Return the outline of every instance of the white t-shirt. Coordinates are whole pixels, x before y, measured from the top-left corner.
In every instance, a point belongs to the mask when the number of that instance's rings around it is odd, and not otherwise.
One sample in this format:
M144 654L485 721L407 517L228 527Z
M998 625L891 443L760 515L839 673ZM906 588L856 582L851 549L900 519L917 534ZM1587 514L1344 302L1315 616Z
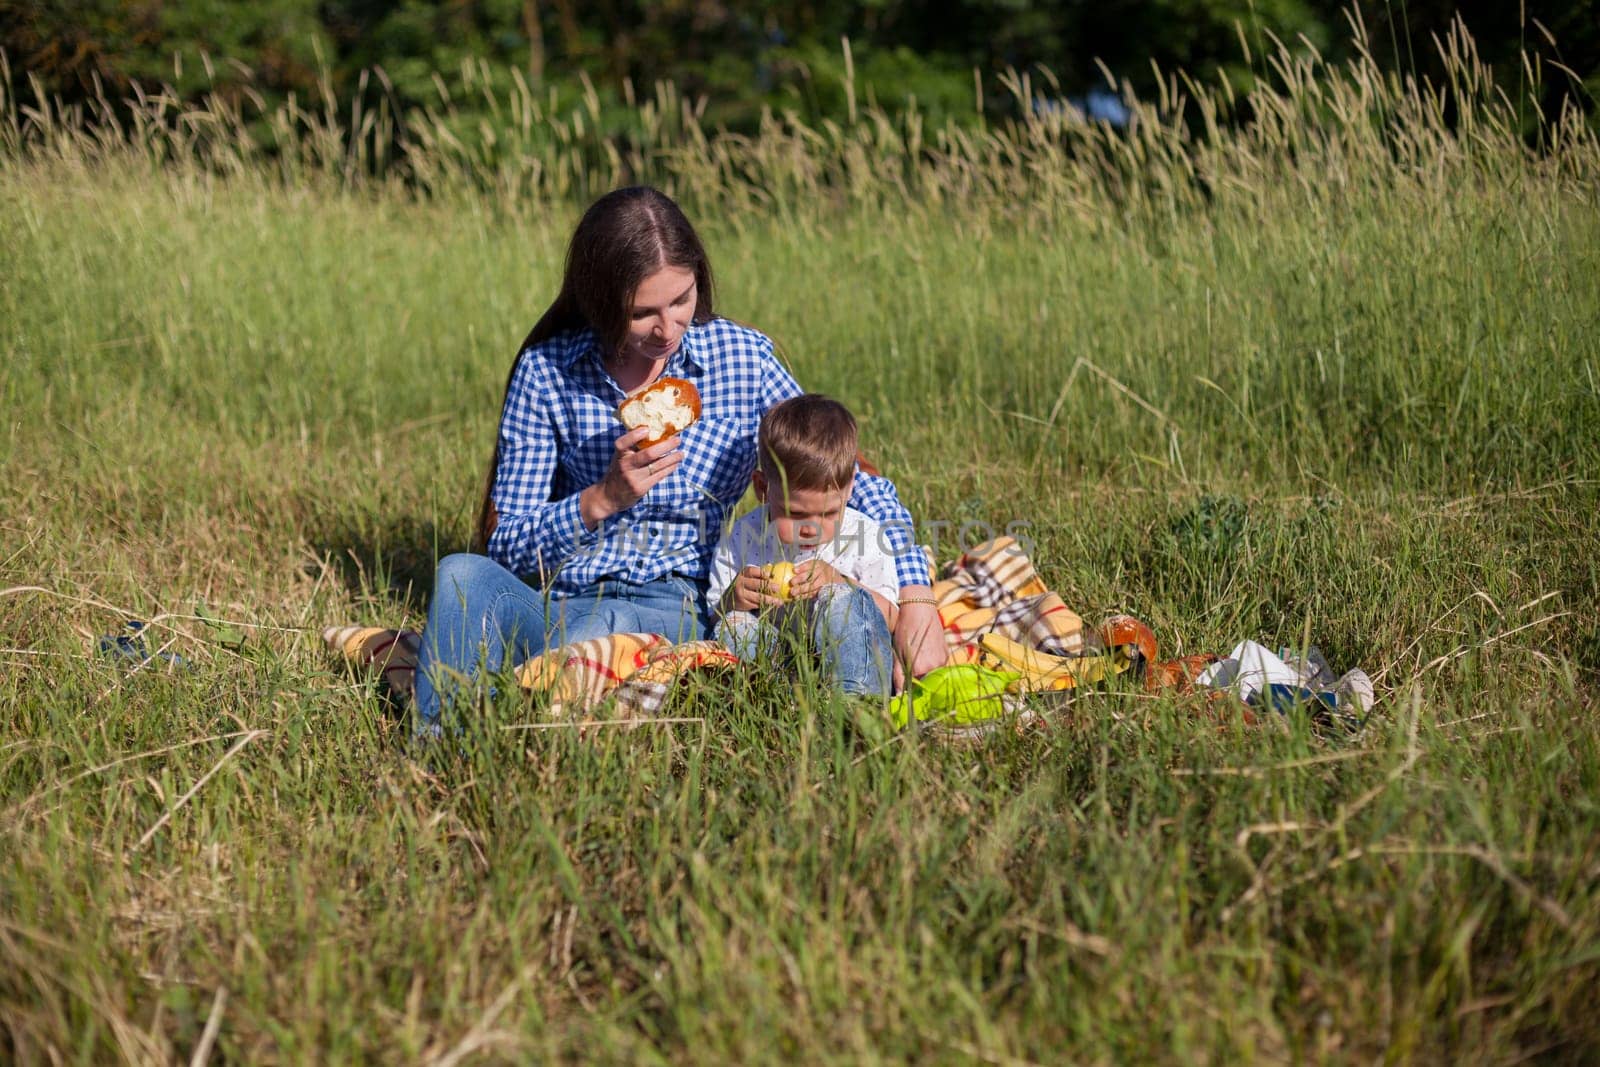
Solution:
M834 567L841 575L868 590L880 594L892 602L898 602L899 588L894 559L879 523L849 506L843 510L835 539L807 548L781 543L775 527L769 524L766 506L761 506L736 521L718 544L711 565L707 597L713 610L718 610L725 592L745 566L764 566L785 560L796 564L816 558Z

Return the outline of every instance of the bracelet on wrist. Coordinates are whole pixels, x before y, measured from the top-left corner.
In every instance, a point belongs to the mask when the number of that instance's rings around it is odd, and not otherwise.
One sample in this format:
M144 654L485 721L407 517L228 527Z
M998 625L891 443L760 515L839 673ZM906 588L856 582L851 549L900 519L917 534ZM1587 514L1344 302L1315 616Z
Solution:
M931 597L903 597L898 600L899 605L914 604L923 604L938 607L939 603L938 599Z

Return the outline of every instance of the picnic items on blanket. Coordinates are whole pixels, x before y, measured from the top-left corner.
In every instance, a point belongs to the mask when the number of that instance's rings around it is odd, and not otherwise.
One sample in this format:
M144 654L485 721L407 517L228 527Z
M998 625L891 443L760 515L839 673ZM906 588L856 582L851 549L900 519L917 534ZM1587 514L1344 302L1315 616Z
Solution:
M1221 658L1213 654L1195 654L1150 665L1144 674L1144 687L1147 693L1173 692L1179 695L1195 691L1198 677Z
M1374 687L1365 672L1355 668L1336 678L1319 649L1312 645L1302 656L1284 648L1276 655L1257 642L1247 640L1238 644L1228 655L1206 669L1195 680L1197 685L1231 692L1247 705L1286 713L1298 709L1309 709L1320 719L1359 728L1374 704Z
M1127 614L1112 615L1092 629L1042 582L1017 540L1002 536L968 551L948 567L934 586L952 663L976 663L1019 675L1012 687L1017 692L1065 691L1105 682L1114 676L1129 673L1136 678L1150 678L1159 652L1155 635L1145 623ZM1184 677L1182 670L1160 672L1159 677Z
M1043 583L1017 541L1003 536L969 551L950 564L933 587L949 653L949 666L925 676L889 705L891 722L900 729L914 716L954 735L976 736L1005 720L1022 723L1035 717L1022 698L1025 694L1049 694L1070 700L1074 692L1124 676L1138 681L1146 692L1209 692L1214 700L1232 691L1250 708L1280 710L1314 701L1324 717L1349 723L1369 713L1373 700L1372 682L1358 669L1336 679L1315 649L1290 663L1252 642L1243 642L1226 658L1197 654L1160 662L1156 636L1145 623L1128 615L1113 615L1092 629ZM718 642L705 640L676 645L659 635L622 633L556 648L517 667L516 676L522 689L548 692L551 717L582 715L613 699L615 716L646 718L659 714L675 682L687 672L736 668L741 661ZM325 630L324 641L354 664L376 672L398 699L409 701L421 637L415 631L348 627Z
M979 664L958 664L938 668L913 681L907 689L889 702L889 715L895 729L905 729L914 714L918 724L957 726L967 726L992 721L1019 710L1019 702L1004 699L1021 676L1013 672L1002 672Z
M975 662L1013 671L1017 674L1017 688L1023 691L1064 690L1100 683L1115 675L1131 671L1138 677L1156 653L1155 635L1144 624L1123 614L1104 621L1097 631L1099 645L1075 656L1055 656L1035 650L998 632L981 633L976 641ZM963 646L962 655L973 655L972 646Z
M950 565L934 586L952 663L977 662L1023 674L1023 691L1062 690L1100 683L1115 675L1130 672L1137 678L1161 680L1163 687L1186 688L1201 667L1186 660L1157 663L1158 645L1153 631L1143 621L1125 614L1111 615L1091 630L1040 578L1017 540L1001 536L967 551Z

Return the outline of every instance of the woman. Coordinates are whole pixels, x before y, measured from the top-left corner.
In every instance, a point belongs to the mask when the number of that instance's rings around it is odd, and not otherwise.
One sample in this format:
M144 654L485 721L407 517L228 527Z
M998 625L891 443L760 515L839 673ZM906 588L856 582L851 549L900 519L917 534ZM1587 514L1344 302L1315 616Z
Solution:
M697 234L672 199L652 188L627 188L605 195L587 210L571 239L561 292L528 336L512 368L478 526L477 554L454 554L439 562L416 678L417 704L425 727L436 728L444 698L480 668L495 670L570 642L618 632L656 632L681 641L701 638L710 630L705 594L710 558L729 511L744 493L755 465L757 425L767 408L802 391L761 333L714 315L711 269ZM943 664L946 654L925 558L913 537L910 519L889 481L862 472L849 503L885 525L896 559L901 609L895 632L897 651L916 676ZM620 434L614 411L625 397L663 376L689 379L701 392L701 417L681 435L643 449L644 428Z

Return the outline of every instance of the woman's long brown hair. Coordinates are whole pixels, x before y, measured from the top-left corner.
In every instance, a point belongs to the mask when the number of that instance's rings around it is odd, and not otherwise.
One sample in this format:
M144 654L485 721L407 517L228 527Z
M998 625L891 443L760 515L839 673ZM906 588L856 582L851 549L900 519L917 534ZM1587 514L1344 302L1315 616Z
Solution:
M692 321L700 324L713 318L713 283L709 262L699 237L673 199L651 187L628 187L604 195L588 208L575 230L568 248L561 290L522 343L507 378L506 400L520 360L527 349L571 330L593 328L604 356L615 354L627 336L634 294L646 277L667 266L690 270L695 276L698 297ZM498 428L479 511L472 551L484 554L499 519L492 498L500 455Z

